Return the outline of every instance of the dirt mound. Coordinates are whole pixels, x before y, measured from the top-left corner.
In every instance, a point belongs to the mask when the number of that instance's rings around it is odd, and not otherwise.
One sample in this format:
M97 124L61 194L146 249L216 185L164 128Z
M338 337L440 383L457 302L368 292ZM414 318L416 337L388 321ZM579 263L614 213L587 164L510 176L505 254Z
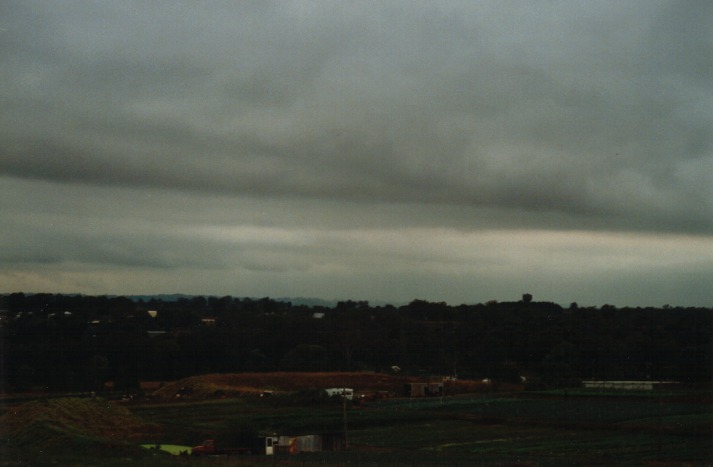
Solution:
M86 448L93 445L108 446L124 444L133 439L139 438L156 431L158 427L144 423L141 419L134 415L125 408L101 399L59 398L33 401L10 409L0 418L0 426L4 426L9 444L16 448L43 450Z
M277 392L288 392L314 388L336 388L343 387L354 388L355 394L386 391L395 395L402 395L404 388L404 384L410 382L424 382L423 378L364 372L323 372L317 373L275 372L267 373L215 374L195 376L167 384L153 393L153 397L160 399L188 398L193 399L255 395L267 390ZM489 386L482 383L460 381L449 381L445 383L447 393L480 392Z
M256 395L267 390L277 392L288 392L314 388L349 387L358 392L382 390L400 391L403 384L409 378L398 378L388 375L376 373L326 373L304 373L277 372L271 373L210 374L191 377L167 384L153 393L154 397L166 399L181 397L200 398L227 396Z

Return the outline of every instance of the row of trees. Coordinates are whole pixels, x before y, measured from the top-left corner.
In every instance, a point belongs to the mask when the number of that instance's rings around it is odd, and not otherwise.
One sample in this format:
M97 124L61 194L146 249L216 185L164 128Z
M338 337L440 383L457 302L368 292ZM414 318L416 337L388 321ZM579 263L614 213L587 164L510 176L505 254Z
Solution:
M258 300L223 297L193 297L176 300L135 300L125 297L101 297L19 293L2 296L2 356L0 379L8 391L42 388L53 390L101 390L109 380L122 390L135 390L140 380L172 380L196 374L226 372L368 370L389 371L395 366L410 374L435 374L518 382L523 374L531 382L549 386L566 386L584 379L641 379L710 382L713 377L713 308L618 308L611 306L580 308L573 304L566 309L551 302L535 302L526 293L521 301L457 306L416 300L405 306L372 306L363 301L343 301L333 307L296 305L267 298Z

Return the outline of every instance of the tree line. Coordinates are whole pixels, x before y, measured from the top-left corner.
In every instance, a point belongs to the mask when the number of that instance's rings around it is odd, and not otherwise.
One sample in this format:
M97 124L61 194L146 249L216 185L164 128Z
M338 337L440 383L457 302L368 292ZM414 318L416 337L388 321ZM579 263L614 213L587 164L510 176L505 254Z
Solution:
M649 307L580 307L574 302L566 308L554 303L533 301L528 293L517 301L452 306L445 303L415 300L405 306L373 306L365 301L344 301L332 306L307 306L266 298L259 299L197 296L169 300L120 297L14 293L0 296L0 336L1 340L0 383L4 392L38 389L64 391L105 390L109 381L117 391L136 391L140 381L167 381L198 374L238 372L301 371L398 371L413 375L438 375L512 382L526 381L532 387L561 387L575 385L583 379L624 380L668 380L684 382L711 382L713 378L713 308Z

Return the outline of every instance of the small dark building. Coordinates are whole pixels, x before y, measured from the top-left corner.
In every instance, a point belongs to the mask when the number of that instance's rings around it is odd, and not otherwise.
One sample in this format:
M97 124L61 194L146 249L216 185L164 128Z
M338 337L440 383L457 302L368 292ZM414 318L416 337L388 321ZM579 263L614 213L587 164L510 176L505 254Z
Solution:
M409 397L433 397L442 396L444 387L442 382L434 383L430 382L426 383L422 383L406 383L404 389L405 389L404 394Z

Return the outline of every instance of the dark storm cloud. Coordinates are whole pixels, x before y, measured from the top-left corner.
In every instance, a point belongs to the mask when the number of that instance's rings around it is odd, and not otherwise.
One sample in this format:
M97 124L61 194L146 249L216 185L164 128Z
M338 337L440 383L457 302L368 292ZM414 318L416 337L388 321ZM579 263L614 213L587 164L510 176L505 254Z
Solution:
M16 14L3 49L5 61L16 64L3 73L9 83L4 124L3 172L17 176L78 182L271 195L425 202L588 213L607 221L637 213L648 228L653 223L685 229L710 229L711 198L685 180L685 163L710 165L711 117L696 109L696 98L710 98L710 33L703 18L710 17L710 6L704 3L635 9L628 3L618 19L587 5L541 6L518 4L503 6L447 4L454 10L404 3L350 9L338 4L217 5L203 12L180 2L167 7L119 4L12 5L34 13ZM496 13L494 27L481 14Z
M14 264L89 264L160 269L213 267L222 271L321 271L336 277L340 262L369 258L375 250L392 263L414 267L394 243L387 252L375 242L400 230L420 247L435 241L443 228L467 249L486 240L472 233L487 229L610 232L627 231L710 235L713 230L713 76L712 3L645 1L623 2L251 2L171 3L121 2L5 2L0 8L0 173L5 184L2 206L6 223L1 261ZM275 241L245 243L253 230ZM303 278L282 279L269 279L297 289ZM427 279L411 277L409 291L423 287ZM363 272L354 272L355 284L366 281ZM260 280L235 273L242 280L257 284Z

